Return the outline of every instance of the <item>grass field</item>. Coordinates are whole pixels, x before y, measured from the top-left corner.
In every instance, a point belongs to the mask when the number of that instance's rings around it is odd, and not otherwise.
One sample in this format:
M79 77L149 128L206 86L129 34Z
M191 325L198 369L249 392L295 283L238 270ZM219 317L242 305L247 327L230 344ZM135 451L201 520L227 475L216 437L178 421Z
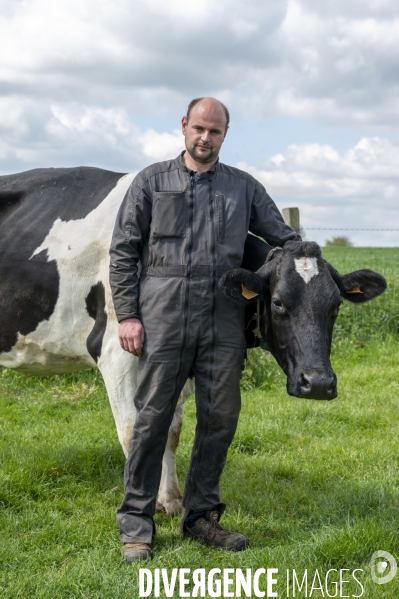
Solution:
M324 597L327 591L315 590L309 594L316 568L322 580L330 568L347 569L345 580L351 580L337 596L360 596L361 588L350 576L355 567L364 570L357 573L367 599L399 598L399 574L388 585L374 585L370 575L370 557L376 550L386 550L399 559L398 514L399 345L391 327L368 328L367 335L357 332L344 312L331 358L339 380L339 397L332 402L316 402L287 397L284 377L268 354L252 354L248 368L254 372L244 378L243 408L238 431L231 449L221 485L223 499L229 506L222 523L251 537L251 548L240 554L227 554L181 539L178 532L179 519L156 515L158 529L153 561L146 568L198 568L278 568L278 597L286 597L286 571L295 569L301 581L306 568L309 574L308 594L296 591L295 597ZM27 379L18 373L1 370L0 379L0 598L57 598L113 599L138 597L138 566L128 567L122 561L114 512L122 500L122 473L124 462L101 377L94 371L60 377ZM399 249L328 248L323 253L340 272L368 266L383 273L393 289L399 278ZM194 402L188 402L178 459L179 478L183 482L188 464L195 424ZM365 315L359 311L353 316L366 323L381 316L369 306ZM390 299L384 303L390 315ZM328 590L334 596L333 585Z
M335 332L335 338L336 342L350 337L353 342L366 342L373 337L380 338L387 334L394 334L398 339L399 335L399 248L359 248L329 247L323 249L323 255L341 274L362 268L367 268L378 271L387 279L388 289L384 294L375 300L362 306L358 306L346 302L342 308Z

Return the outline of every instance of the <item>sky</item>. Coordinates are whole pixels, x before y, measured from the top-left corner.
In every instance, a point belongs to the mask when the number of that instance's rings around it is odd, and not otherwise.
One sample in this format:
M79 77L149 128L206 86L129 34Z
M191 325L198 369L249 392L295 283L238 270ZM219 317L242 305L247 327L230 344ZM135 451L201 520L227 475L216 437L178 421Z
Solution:
M298 206L306 238L322 244L336 235L347 235L356 246L399 246L399 3L395 0L212 0L19 0L0 0L0 175L41 167L95 166L119 172L135 172L153 162L175 157L185 147L180 123L190 99L200 96L214 96L225 102L231 112L231 125L220 155L221 161L249 172L261 181L279 208ZM340 229L398 229L394 231L360 231Z

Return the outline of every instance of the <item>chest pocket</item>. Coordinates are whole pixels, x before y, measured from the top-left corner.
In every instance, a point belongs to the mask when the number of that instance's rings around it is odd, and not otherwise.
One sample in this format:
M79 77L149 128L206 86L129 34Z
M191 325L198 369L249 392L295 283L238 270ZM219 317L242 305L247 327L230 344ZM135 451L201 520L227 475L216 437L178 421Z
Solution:
M178 238L185 237L186 227L186 207L185 192L155 192L153 199L151 233L151 238Z

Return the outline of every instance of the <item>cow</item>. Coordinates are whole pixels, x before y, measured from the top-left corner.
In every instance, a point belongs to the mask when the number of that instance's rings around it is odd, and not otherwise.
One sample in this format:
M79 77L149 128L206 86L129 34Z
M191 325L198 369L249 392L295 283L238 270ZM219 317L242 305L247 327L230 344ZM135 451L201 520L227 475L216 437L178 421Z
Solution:
M302 398L331 400L337 396L337 378L331 366L330 355L333 328L343 299L356 303L362 303L376 297L385 291L387 285L383 276L368 269L359 270L342 276L327 262L323 259L320 248L316 243L287 241L283 249L276 248L268 252L265 263L255 273L241 267L227 272L221 279L219 285L227 295L238 301L242 301L243 289L251 293L251 300L258 298L258 324L256 332L261 336L287 377L287 393Z
M88 368L98 368L103 376L122 449L126 456L129 450L135 414L133 399L136 382L138 359L120 348L117 323L109 285L109 246L118 209L135 175L88 167L39 169L0 177L0 365L31 375L61 374ZM287 376L287 392L300 397L332 399L336 394L336 380L329 359L332 330L341 298L359 302L374 298L386 288L384 278L371 271L360 271L342 277L322 259L318 245L310 243L287 243L282 250L271 247L249 235L241 268L225 274L219 285L233 300L247 302L247 343L249 348L260 343L254 333L261 334ZM182 423L184 403L193 392L193 381L188 381L180 397L170 429L164 458L157 508L169 513L181 511L181 496L176 473L175 453ZM243 289L259 295L249 300L242 296Z

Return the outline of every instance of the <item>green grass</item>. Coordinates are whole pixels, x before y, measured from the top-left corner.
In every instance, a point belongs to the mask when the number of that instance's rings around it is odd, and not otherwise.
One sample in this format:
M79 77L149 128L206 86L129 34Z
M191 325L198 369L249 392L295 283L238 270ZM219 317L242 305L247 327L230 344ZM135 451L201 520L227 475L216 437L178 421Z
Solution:
M316 402L287 397L284 376L267 353L252 352L249 366L255 374L244 378L243 409L237 433L230 451L221 486L222 498L229 506L222 523L251 537L251 549L239 554L224 553L180 538L178 531L179 519L156 515L158 529L153 561L144 567L157 568L206 568L279 568L279 597L285 597L285 571L295 569L301 579L306 567L311 580L317 568L322 578L329 568L364 569L358 576L364 586L366 599L397 599L399 595L399 573L390 584L378 586L371 581L369 564L373 551L387 550L399 560L398 516L399 350L397 338L385 330L362 338L347 331L335 341L332 358L339 382L339 397L332 402ZM59 599L121 599L138 597L138 564L128 568L121 557L115 513L122 500L122 477L124 461L100 373L90 371L62 377L30 378L4 369L0 372L0 598ZM356 248L328 248L322 252L341 273L368 265L386 275L391 282L397 281L397 250L364 250ZM195 425L195 407L192 399L188 402L178 459L178 476L183 483L188 464ZM358 584L345 585L345 595L360 594ZM312 592L314 599L323 596L320 591Z
M399 248L360 248L326 247L322 249L323 257L328 261L342 274L364 268L368 268L377 271L387 279L388 287L384 294L372 302L362 305L356 305L346 302L342 307L335 328L335 342L351 340L355 344L363 344L373 337L382 338L386 335L394 335L399 336Z
M287 397L284 378L270 357L264 354L271 380L263 389L244 393L242 415L222 481L222 495L229 507L223 523L250 536L252 545L246 553L233 555L181 540L178 533L179 519L157 515L158 535L151 567L217 568L276 567L282 572L280 596L284 596L285 569L325 573L330 568L364 568L360 579L366 590L364 597L399 597L399 579L378 588L370 581L369 560L374 551L384 549L399 557L397 526L398 512L398 346L396 341L388 339L375 345L336 351L332 361L339 377L339 398L332 402L314 402ZM138 596L138 566L126 568L120 556L115 511L122 499L122 471L124 462L103 385L96 371L47 379L27 378L4 369L1 376L0 428L1 432L0 519L0 597L117 598ZM195 424L194 402L189 400L178 458L179 477L183 481L187 469ZM346 587L358 595L359 586Z

